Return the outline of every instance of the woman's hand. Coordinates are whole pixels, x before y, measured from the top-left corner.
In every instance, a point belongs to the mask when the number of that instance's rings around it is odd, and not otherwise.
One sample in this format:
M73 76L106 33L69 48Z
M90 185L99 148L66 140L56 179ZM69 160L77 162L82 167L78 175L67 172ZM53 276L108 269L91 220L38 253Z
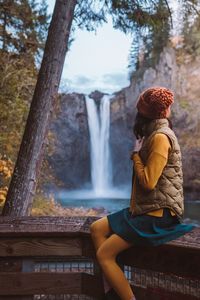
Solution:
M135 145L133 151L134 152L139 152L142 146L144 139L144 137L140 139L136 139Z
M140 139L136 139L135 145L130 157L131 160L133 160L133 155L136 153L138 153L142 146L144 139L144 137Z

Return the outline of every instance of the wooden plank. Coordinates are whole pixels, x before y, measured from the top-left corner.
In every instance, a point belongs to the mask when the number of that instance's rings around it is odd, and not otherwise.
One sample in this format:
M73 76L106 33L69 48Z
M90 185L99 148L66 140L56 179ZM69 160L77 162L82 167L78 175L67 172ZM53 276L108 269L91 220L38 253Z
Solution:
M88 295L88 296L97 298L98 299L104 299L104 292L103 288L102 275L100 274L94 276L94 275L83 273L82 276L82 294Z
M22 259L13 257L14 258L0 258L0 272L5 272L3 271L10 272L21 272L22 270Z
M187 249L187 248L196 250L200 250L200 227L196 227L191 231L178 238L167 243L166 244L171 246L176 247Z
M23 236L64 236L74 236L80 232L81 228L86 221L87 217L51 217L47 216L41 217L32 217L30 216L18 218L10 217L4 217L0 216L0 237Z
M196 227L191 231L176 239L166 243L166 245L174 247L182 248L186 250L189 249L200 250L200 226L198 227ZM86 238L88 235L91 240L90 234L89 227L91 223L97 219L96 217L88 217L85 221L81 228L81 230L80 232L82 237ZM88 249L91 250L91 249L92 248Z
M69 217L52 217L48 216L38 217L26 216L18 218L8 217L0 217L0 237L15 237L19 236L21 237L26 236L31 237L35 236L56 237L86 236L90 236L89 227L92 222L98 219L98 217L79 217L75 216ZM172 245L174 247L178 247L198 249L200 250L200 227L197 227L190 232L179 238L166 244Z
M198 295L194 295L184 294L176 291L176 292L169 291L165 289L157 287L156 288L150 287L145 288L139 286L131 285L132 289L133 290L135 294L137 299L148 300L195 300L199 299ZM82 285L82 293L92 297L94 297L98 299L104 299L104 294L102 278L101 274L98 275L100 276L95 276L88 274L83 274Z
M93 259L96 258L95 249L95 248L91 239L90 235L84 235L86 236L82 236L82 255L86 257L93 258Z
M14 296L0 296L0 300L34 300L34 296L27 296L29 295L25 296L16 296L12 295Z
M7 295L23 295L46 294L64 294L62 293L71 294L81 294L81 278L82 274L80 273L25 273L25 274L5 272L4 273L0 272L0 296Z
M200 298L198 297L184 294L176 292L171 292L161 288L144 288L132 285L132 290L134 291L136 298L136 299L149 300L170 300L196 300Z
M57 256L78 255L82 255L82 248L81 239L77 237L78 238L62 238L58 237L46 238L40 237L36 238L21 237L17 238L0 238L0 257L17 256L51 256L55 255Z
M118 258L120 262L126 265L131 266L138 268L156 271L168 274L174 274L183 277L187 277L191 278L200 279L200 251L188 248L173 247L170 245L165 244L160 246L154 247L138 247L136 246L128 249L119 255Z

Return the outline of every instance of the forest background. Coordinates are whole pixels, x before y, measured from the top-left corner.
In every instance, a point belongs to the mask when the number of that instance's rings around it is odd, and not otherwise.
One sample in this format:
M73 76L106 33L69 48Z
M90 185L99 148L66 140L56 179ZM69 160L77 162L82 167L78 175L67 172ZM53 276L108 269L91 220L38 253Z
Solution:
M18 153L28 114L35 86L50 22L50 17L47 12L47 1L23 0L18 1L2 0L0 4L0 100L0 199L0 207L3 208L12 174ZM77 27L91 31L106 21L107 14L111 14L113 21L113 26L126 33L130 32L134 33L132 46L130 50L129 60L130 80L137 74L146 68L155 66L158 62L164 48L174 43L178 43L176 51L180 61L183 56L188 55L194 60L200 53L200 28L199 1L182 1L180 14L181 30L175 36L171 29L173 19L169 9L173 10L173 5L162 0L154 1L155 6L149 1L140 1L136 6L132 6L129 1L107 1L99 8L98 1L84 1L78 5L75 14L70 43L73 43L73 33ZM45 154L41 171L37 184L37 191L33 203L32 214L65 215L71 214L70 210L64 209L50 196L45 194L43 187L47 182L52 181L58 186L62 186L52 169L48 158L52 156L55 148L55 136L49 129L45 147ZM56 96L54 111L51 118L55 118L60 109L60 95ZM95 214L92 210L85 211L77 210L73 214Z

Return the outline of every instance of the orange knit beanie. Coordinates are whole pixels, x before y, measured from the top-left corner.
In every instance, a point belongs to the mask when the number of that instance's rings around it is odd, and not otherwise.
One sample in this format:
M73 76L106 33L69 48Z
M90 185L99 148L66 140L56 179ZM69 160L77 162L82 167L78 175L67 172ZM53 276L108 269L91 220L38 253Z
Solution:
M174 96L172 91L166 88L162 87L154 87L146 89L144 92L143 91L140 95L137 104L137 108L139 113L144 116L148 118L153 119L166 118L167 109L174 101Z

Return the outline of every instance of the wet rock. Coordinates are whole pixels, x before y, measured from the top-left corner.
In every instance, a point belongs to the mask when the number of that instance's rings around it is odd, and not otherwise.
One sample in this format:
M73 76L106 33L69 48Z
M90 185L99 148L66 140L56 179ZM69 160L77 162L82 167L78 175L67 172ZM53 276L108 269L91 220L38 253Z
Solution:
M200 81L200 57L196 57L195 60L188 59L187 55L180 60L178 53L175 48L165 48L157 65L153 68L148 68L135 72L131 78L129 86L114 94L111 100L111 112L110 141L113 169L113 180L115 185L126 184L131 185L132 162L130 156L135 140L132 129L136 112L136 104L139 94L145 89L151 86L164 86L173 90L175 98L175 102L172 108L172 121L181 146L183 157L184 185L187 192L187 197L191 197L195 198L197 191L200 191L200 162L199 158L200 140L199 136L200 128L200 103L199 99L200 91L200 86L195 83ZM73 93L61 96L61 107L60 112L53 123L51 128L56 135L57 141L55 154L49 159L57 177L63 182L66 188L78 188L91 183L90 172L90 161L89 134L85 101L85 95ZM93 98L99 104L104 94L98 91L95 91L88 96Z

